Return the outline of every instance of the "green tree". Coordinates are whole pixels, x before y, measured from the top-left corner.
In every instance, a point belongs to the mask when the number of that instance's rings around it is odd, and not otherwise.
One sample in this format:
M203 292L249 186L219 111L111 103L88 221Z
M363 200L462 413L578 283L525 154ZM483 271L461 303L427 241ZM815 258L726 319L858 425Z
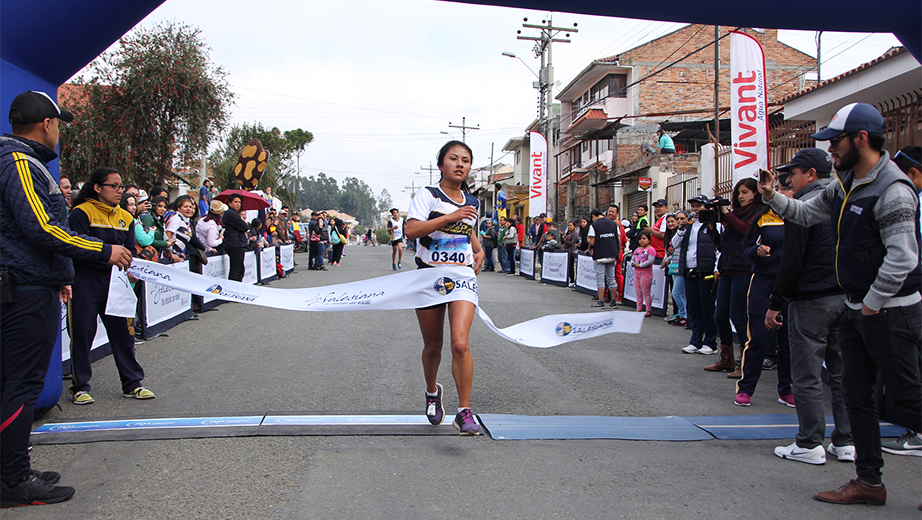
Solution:
M89 80L78 84L63 104L76 115L78 124L66 126L62 134L62 169L82 179L96 168L104 165L119 168L130 179L145 187L163 184L175 166L204 153L227 123L233 98L226 81L227 72L211 63L208 48L202 39L199 28L176 22L165 22L150 29L139 29L121 39L116 49L95 60L88 71Z
M298 198L298 208L309 208L313 210L340 209L346 211L339 207L340 191L336 179L329 177L321 171L316 177L310 176L306 179L301 179L302 188Z
M361 222L366 223L372 223L375 217L376 201L373 193L368 185L359 179L352 177L347 177L344 182L339 197L339 210L352 215Z

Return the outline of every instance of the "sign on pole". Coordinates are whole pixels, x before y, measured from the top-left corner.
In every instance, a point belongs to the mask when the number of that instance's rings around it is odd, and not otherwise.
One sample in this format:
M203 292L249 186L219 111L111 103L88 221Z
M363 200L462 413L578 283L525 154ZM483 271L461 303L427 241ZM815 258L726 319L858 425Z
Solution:
M543 213L547 213L547 182L548 146L545 137L541 134L537 132L530 132L530 156L529 169L530 173L529 178L529 217L536 217Z
M769 167L769 159L767 97L764 57L763 51L758 41L750 35L732 30L730 36L731 58L730 62L731 76L730 84L731 106L731 129L733 152L733 185L746 178L758 178L758 171Z

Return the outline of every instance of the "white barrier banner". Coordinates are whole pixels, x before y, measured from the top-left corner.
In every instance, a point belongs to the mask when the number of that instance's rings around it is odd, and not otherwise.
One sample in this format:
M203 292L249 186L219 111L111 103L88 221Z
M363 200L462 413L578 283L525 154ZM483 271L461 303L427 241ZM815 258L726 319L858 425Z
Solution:
M277 276L275 250L275 246L266 247L260 251L259 257L260 267L260 282Z
M229 261L229 257L226 255L208 257L208 264L203 266L203 274L210 277L217 278L227 279L229 272L227 268ZM213 295L203 296L203 303L209 303L215 299Z
M280 246L280 262L282 266L284 272L288 272L294 269L295 264L294 259L294 244L289 244Z
M152 285L158 284L180 288L202 296L210 294L222 299L280 309L304 311L345 311L414 309L455 301L469 301L478 305L477 278L468 267L444 267L414 270L387 276L332 286L294 289L275 289L208 277L135 258L129 271L131 275ZM531 320L502 329L497 328L483 310L478 308L479 315L489 328L502 337L525 346L544 348L614 332L639 333L644 317L638 313L614 311L601 313L551 315Z
M575 284L580 287L593 291L597 290L595 263L591 256L585 255L577 255L576 260L576 279Z
M191 307L191 292L185 286L168 286L160 284L145 284L146 305L144 305L146 322L148 326L159 324L184 312ZM182 262L167 265L157 264L161 270L171 273L189 273L189 262ZM134 275L130 268L128 273ZM146 280L145 278L135 277L141 280ZM133 263L141 260L135 259Z
M68 316L68 303L62 303L61 316L61 330L62 362L70 359L71 355L70 344L71 344L70 335L67 324ZM93 350L108 344L107 332L101 320L101 316L96 316L97 325L96 332L91 348Z
M653 301L652 307L661 309L665 309L665 303L666 269L661 269L655 265L653 271L651 290ZM634 269L630 262L625 261L626 271L624 277L625 282L624 295L624 299L637 303L637 290L634 285Z
M544 282L562 282L566 284L568 276L567 270L569 253L565 252L550 252L546 251L543 256L541 280Z
M255 252L247 251L244 256L244 263L245 271L242 282L248 284L256 284L258 281L258 266Z
M534 250L522 248L520 251L520 260L519 267L520 275L534 278L535 260L535 254Z

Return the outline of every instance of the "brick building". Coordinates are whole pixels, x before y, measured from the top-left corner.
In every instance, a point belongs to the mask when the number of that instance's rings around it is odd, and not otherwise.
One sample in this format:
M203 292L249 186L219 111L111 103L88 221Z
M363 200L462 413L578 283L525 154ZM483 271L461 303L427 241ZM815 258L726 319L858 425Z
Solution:
M556 218L573 218L612 201L628 208L667 196L667 179L675 175L699 170L699 152L709 139L705 121L713 127L714 85L714 26L690 25L617 55L593 61L556 96L561 103L560 132L554 144L558 170L551 173L551 195L556 194ZM767 86L770 104L813 85L803 77L817 67L815 58L777 41L777 30L740 29L758 39L765 53ZM721 107L729 106L730 53L728 37L720 41L719 79ZM648 145L655 142L655 132L668 120L679 154L663 157ZM653 178L653 188L643 192L636 186L640 177ZM731 135L727 131L721 133L721 142L728 143ZM720 27L720 36L726 35L731 28ZM654 75L649 75L678 60L682 60ZM685 201L668 201L679 205Z

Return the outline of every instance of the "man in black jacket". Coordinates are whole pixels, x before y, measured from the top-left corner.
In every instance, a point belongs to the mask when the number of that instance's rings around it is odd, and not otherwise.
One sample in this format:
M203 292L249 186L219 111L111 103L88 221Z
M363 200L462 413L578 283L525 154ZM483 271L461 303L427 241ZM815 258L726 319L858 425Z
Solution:
M600 210L592 210L591 215L592 222L588 235L588 240L592 250L592 255L595 265L598 296L598 301L591 307L600 308L605 306L604 297L606 282L612 296L610 304L611 308L618 307L614 296L618 290L615 274L615 269L617 264L618 252L621 247L620 240L620 231L616 223L605 217Z
M41 472L31 469L28 448L35 404L42 390L60 327L60 304L70 298L74 272L70 257L105 262L127 269L131 262L131 251L119 245L107 245L93 238L72 233L67 222L67 206L58 184L47 169L46 164L55 159L59 133L59 119L69 123L74 117L61 109L44 92L30 91L18 95L11 104L9 117L14 133L0 138L0 265L3 271L0 287L0 374L2 405L0 420L0 500L2 507L45 504L66 501L74 495L74 487L53 485L61 478L57 472Z
M242 196L238 194L230 194L227 201L228 209L222 216L222 222L225 228L224 243L224 249L229 258L229 268L228 279L241 282L245 273L244 258L248 242L247 234L249 227L245 221L239 216L242 205Z
M774 453L782 458L813 464L824 464L828 453L841 461L854 462L855 452L842 387L842 357L838 339L838 321L841 316L844 291L838 286L833 265L835 242L830 222L824 222L808 228L788 221L784 223L784 242L781 264L765 319L766 329L773 330L781 327L781 310L785 302L790 301L786 317L791 356L791 371L799 428L793 445L775 447ZM808 148L798 152L788 164L778 167L782 183L792 185L795 199L808 200L820 195L830 182L832 163L827 153L819 148ZM824 363L827 369L832 400L832 409L835 425L828 448L824 450L822 443L826 426L821 373Z

